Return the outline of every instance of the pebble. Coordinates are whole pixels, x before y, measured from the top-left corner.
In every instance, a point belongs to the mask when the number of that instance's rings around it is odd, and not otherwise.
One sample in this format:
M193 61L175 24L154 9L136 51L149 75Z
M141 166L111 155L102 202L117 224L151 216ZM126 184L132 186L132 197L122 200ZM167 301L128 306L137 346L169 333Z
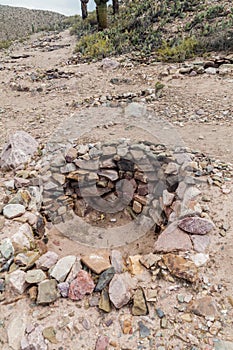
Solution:
M39 305L42 304L48 304L53 302L56 301L59 296L59 294L57 288L57 284L56 280L52 279L53 280L45 280L39 283L38 288L37 304Z
M145 338L150 336L151 332L149 328L141 321L138 322L139 330L139 337L141 338Z
M159 308L157 310L156 308L156 313L158 317L162 319L165 315L163 311Z
M109 342L109 338L106 336L100 335L102 336L99 336L96 343L95 350L107 350L108 348Z
M148 309L144 294L143 290L138 288L134 295L133 300L132 314L135 316L144 316L148 314Z
M10 219L11 219L22 216L25 212L26 211L24 206L20 204L7 204L3 209L3 214L5 218Z
M121 274L116 274L111 281L109 287L109 296L111 301L114 305L118 309L122 307L128 303L130 299L131 295L127 285L126 286L125 280Z
M69 283L67 282L61 282L60 284L59 282L57 286L60 293L63 298L67 298L68 297L69 289Z
M56 333L54 327L50 326L51 327L47 327L43 329L42 333L45 339L47 339L50 343L55 344L59 343L58 342L58 340L56 338Z
M99 304L98 303L99 309L100 309L106 312L107 313L109 313L111 310L111 306L108 292L105 290L103 290L100 297Z

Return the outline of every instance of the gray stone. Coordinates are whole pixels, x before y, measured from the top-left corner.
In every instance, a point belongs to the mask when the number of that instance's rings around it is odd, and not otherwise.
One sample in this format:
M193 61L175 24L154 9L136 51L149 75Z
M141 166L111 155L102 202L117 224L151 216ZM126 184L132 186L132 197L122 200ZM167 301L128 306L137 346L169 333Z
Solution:
M233 64L222 64L219 68L219 75L223 75L221 76L233 73Z
M59 282L64 282L71 269L75 262L76 258L77 257L73 256L69 255L71 256L67 256L60 259L52 269L50 272L50 276L54 278Z
M122 273L123 271L124 265L123 258L121 252L120 252L116 250L112 250L110 260L111 260L111 264L114 268L116 273Z
M103 272L100 276L97 284L95 288L95 291L98 292L102 291L109 283L113 277L115 273L115 269L112 267Z
M118 309L122 307L128 303L130 299L131 295L131 294L128 287L125 282L125 280L121 274L118 274L114 276L110 283L109 288L109 296L111 301L114 305Z
M3 215L8 219L12 219L23 215L25 212L26 211L24 206L20 204L7 204L3 209Z
M8 141L4 147L0 157L0 167L5 169L14 168L18 166L27 162L30 158L37 150L39 146L38 142L31 136L27 133L23 131L17 131L9 136Z
M133 102L134 103L130 103L125 109L125 113L126 117L138 117L138 118L142 117L146 115L147 110L145 105Z
M37 268L41 268L43 270L47 270L49 269L56 264L58 260L58 256L55 252L49 251L44 254L37 260L36 265Z
M10 239L8 238L7 238L3 240L0 246L0 252L2 256L6 259L9 259L14 253L14 249Z
M151 332L149 328L146 326L145 325L142 321L140 321L138 322L139 328L139 334L140 338L145 338L149 336L150 336Z
M27 283L32 284L40 283L42 281L46 279L46 275L42 270L38 269L33 269L35 270L30 270L26 272L26 277L25 279Z
M26 280L26 274L24 271L20 270L17 270L9 274L8 282L10 287L12 288L12 290L19 294L23 294L26 289L27 285Z
M118 180L119 176L117 171L116 170L112 170L108 169L106 170L102 170L97 173L99 174L97 175L102 176L108 179L109 180L114 181Z
M46 304L54 302L59 297L59 293L57 289L57 284L56 280L52 279L53 280L45 280L39 283L38 288L37 304Z
M213 67L209 67L205 69L205 72L208 74L213 75L217 74L217 69Z

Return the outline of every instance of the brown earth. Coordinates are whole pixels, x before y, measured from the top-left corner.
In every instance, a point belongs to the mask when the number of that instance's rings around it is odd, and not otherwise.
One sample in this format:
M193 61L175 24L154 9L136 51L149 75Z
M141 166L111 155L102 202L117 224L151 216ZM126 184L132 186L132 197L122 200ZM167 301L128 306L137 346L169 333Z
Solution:
M233 97L233 76L203 75L189 76L177 74L180 65L155 64L151 65L136 65L126 57L118 57L117 61L121 61L121 66L115 70L102 70L100 62L90 63L66 64L73 53L75 39L66 31L58 35L50 34L50 42L47 34L37 34L24 44L17 44L8 51L0 53L0 75L1 79L0 92L0 148L4 144L8 133L20 129L27 131L43 143L49 141L59 125L74 113L77 115L90 106L94 98L95 106L99 104L98 97L139 91L154 87L156 81L162 81L165 86L159 98L146 104L158 116L171 123L186 145L194 150L198 149L211 157L230 163L233 158L232 128L233 109L232 105ZM214 349L212 342L214 336L205 330L200 330L204 337L197 345L194 340L188 344L177 334L170 329L162 338L159 323L152 308L148 317L141 318L148 326L152 325L155 332L156 345L151 346L147 340L140 340L136 332L131 335L123 335L120 326L122 319L131 317L129 307L107 314L99 314L98 310L81 308L81 303L74 304L66 300L60 300L48 308L30 306L25 299L14 304L2 306L5 322L23 312L29 322L38 322L44 326L56 325L58 344L49 344L49 349L94 349L96 339L99 334L107 334L118 349L198 349L209 350ZM231 193L226 195L218 187L204 188L203 192L210 197L210 215L216 226L210 249L210 260L207 266L202 268L202 275L209 279L208 286L200 295L210 294L214 297L225 320L219 333L214 337L233 342L232 329L233 307L227 297L233 297L232 259L233 253L232 207L232 181L228 185ZM62 255L85 253L89 249L51 232L49 247ZM168 315L172 315L177 294L186 294L191 291L190 287L179 287L177 293L171 293L170 284L164 281L160 283L161 305L157 305ZM121 249L124 254L148 253L151 242L150 238L147 243L141 241ZM192 324L182 321L176 315L176 320L183 332L192 334ZM100 135L92 133L90 140L102 137L110 138L112 127L100 130ZM6 334L1 327L0 329L4 350L9 350ZM219 232L223 222L228 226L226 236L222 237ZM50 69L65 72L63 77L55 79L56 72L45 73ZM83 319L88 319L91 323L90 331L82 327ZM110 83L111 78L128 79L118 85ZM123 133L120 128L114 128L114 137L122 137ZM137 331L139 318L133 318L133 329ZM29 54L29 57L16 59L10 56ZM62 45L57 50L49 51L51 45ZM106 321L111 318L113 322L110 327L106 327ZM133 138L134 132L127 129L127 136ZM199 320L195 318L194 327L198 327ZM54 76L48 79L50 73ZM171 74L164 74L167 70ZM143 97L141 102L146 102Z

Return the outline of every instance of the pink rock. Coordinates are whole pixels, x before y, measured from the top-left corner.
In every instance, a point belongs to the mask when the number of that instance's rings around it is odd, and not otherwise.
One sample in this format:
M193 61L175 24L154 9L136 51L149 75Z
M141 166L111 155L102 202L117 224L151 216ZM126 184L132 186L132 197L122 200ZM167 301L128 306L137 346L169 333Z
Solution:
M214 224L210 221L209 220L198 217L187 217L178 222L178 226L183 230L191 234L195 234L204 235L210 231L214 228Z
M131 295L128 286L125 281L123 276L121 274L119 275L115 275L111 281L109 287L109 296L111 301L114 305L118 309L122 307L128 303L130 299Z
M99 336L97 340L95 350L107 350L109 342L109 338L106 336Z
M73 300L81 300L86 294L90 294L93 292L95 285L90 275L86 271L82 270L78 272L76 279L72 281L70 285L68 297Z
M210 239L208 235L200 236L202 235L193 235L192 234L191 239L193 243L193 246L194 250L200 253L205 252L208 247L210 243Z
M36 263L36 267L43 270L47 270L49 269L56 264L58 260L58 256L55 252L49 251L48 251L39 258Z
M164 252L183 251L187 251L192 249L192 243L190 238L188 234L185 233L177 227L177 222L175 222L171 224L159 235L158 239L155 244L154 249L155 252Z

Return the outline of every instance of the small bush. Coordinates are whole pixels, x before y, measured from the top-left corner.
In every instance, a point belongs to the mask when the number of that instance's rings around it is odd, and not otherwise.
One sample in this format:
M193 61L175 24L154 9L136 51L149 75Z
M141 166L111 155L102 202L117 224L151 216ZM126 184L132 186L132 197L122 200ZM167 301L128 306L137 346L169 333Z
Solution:
M111 53L113 52L113 47L111 42L108 37L103 34L105 33L99 32L81 37L76 47L76 52L78 52L82 53L85 58L103 58L107 56Z
M182 39L175 44L164 42L161 47L157 51L157 56L159 60L166 62L182 62L186 59L193 57L195 54L199 45L197 40L193 37L190 37Z
M0 41L0 50L3 49L8 49L11 45L11 41L7 40L3 40L5 41Z

